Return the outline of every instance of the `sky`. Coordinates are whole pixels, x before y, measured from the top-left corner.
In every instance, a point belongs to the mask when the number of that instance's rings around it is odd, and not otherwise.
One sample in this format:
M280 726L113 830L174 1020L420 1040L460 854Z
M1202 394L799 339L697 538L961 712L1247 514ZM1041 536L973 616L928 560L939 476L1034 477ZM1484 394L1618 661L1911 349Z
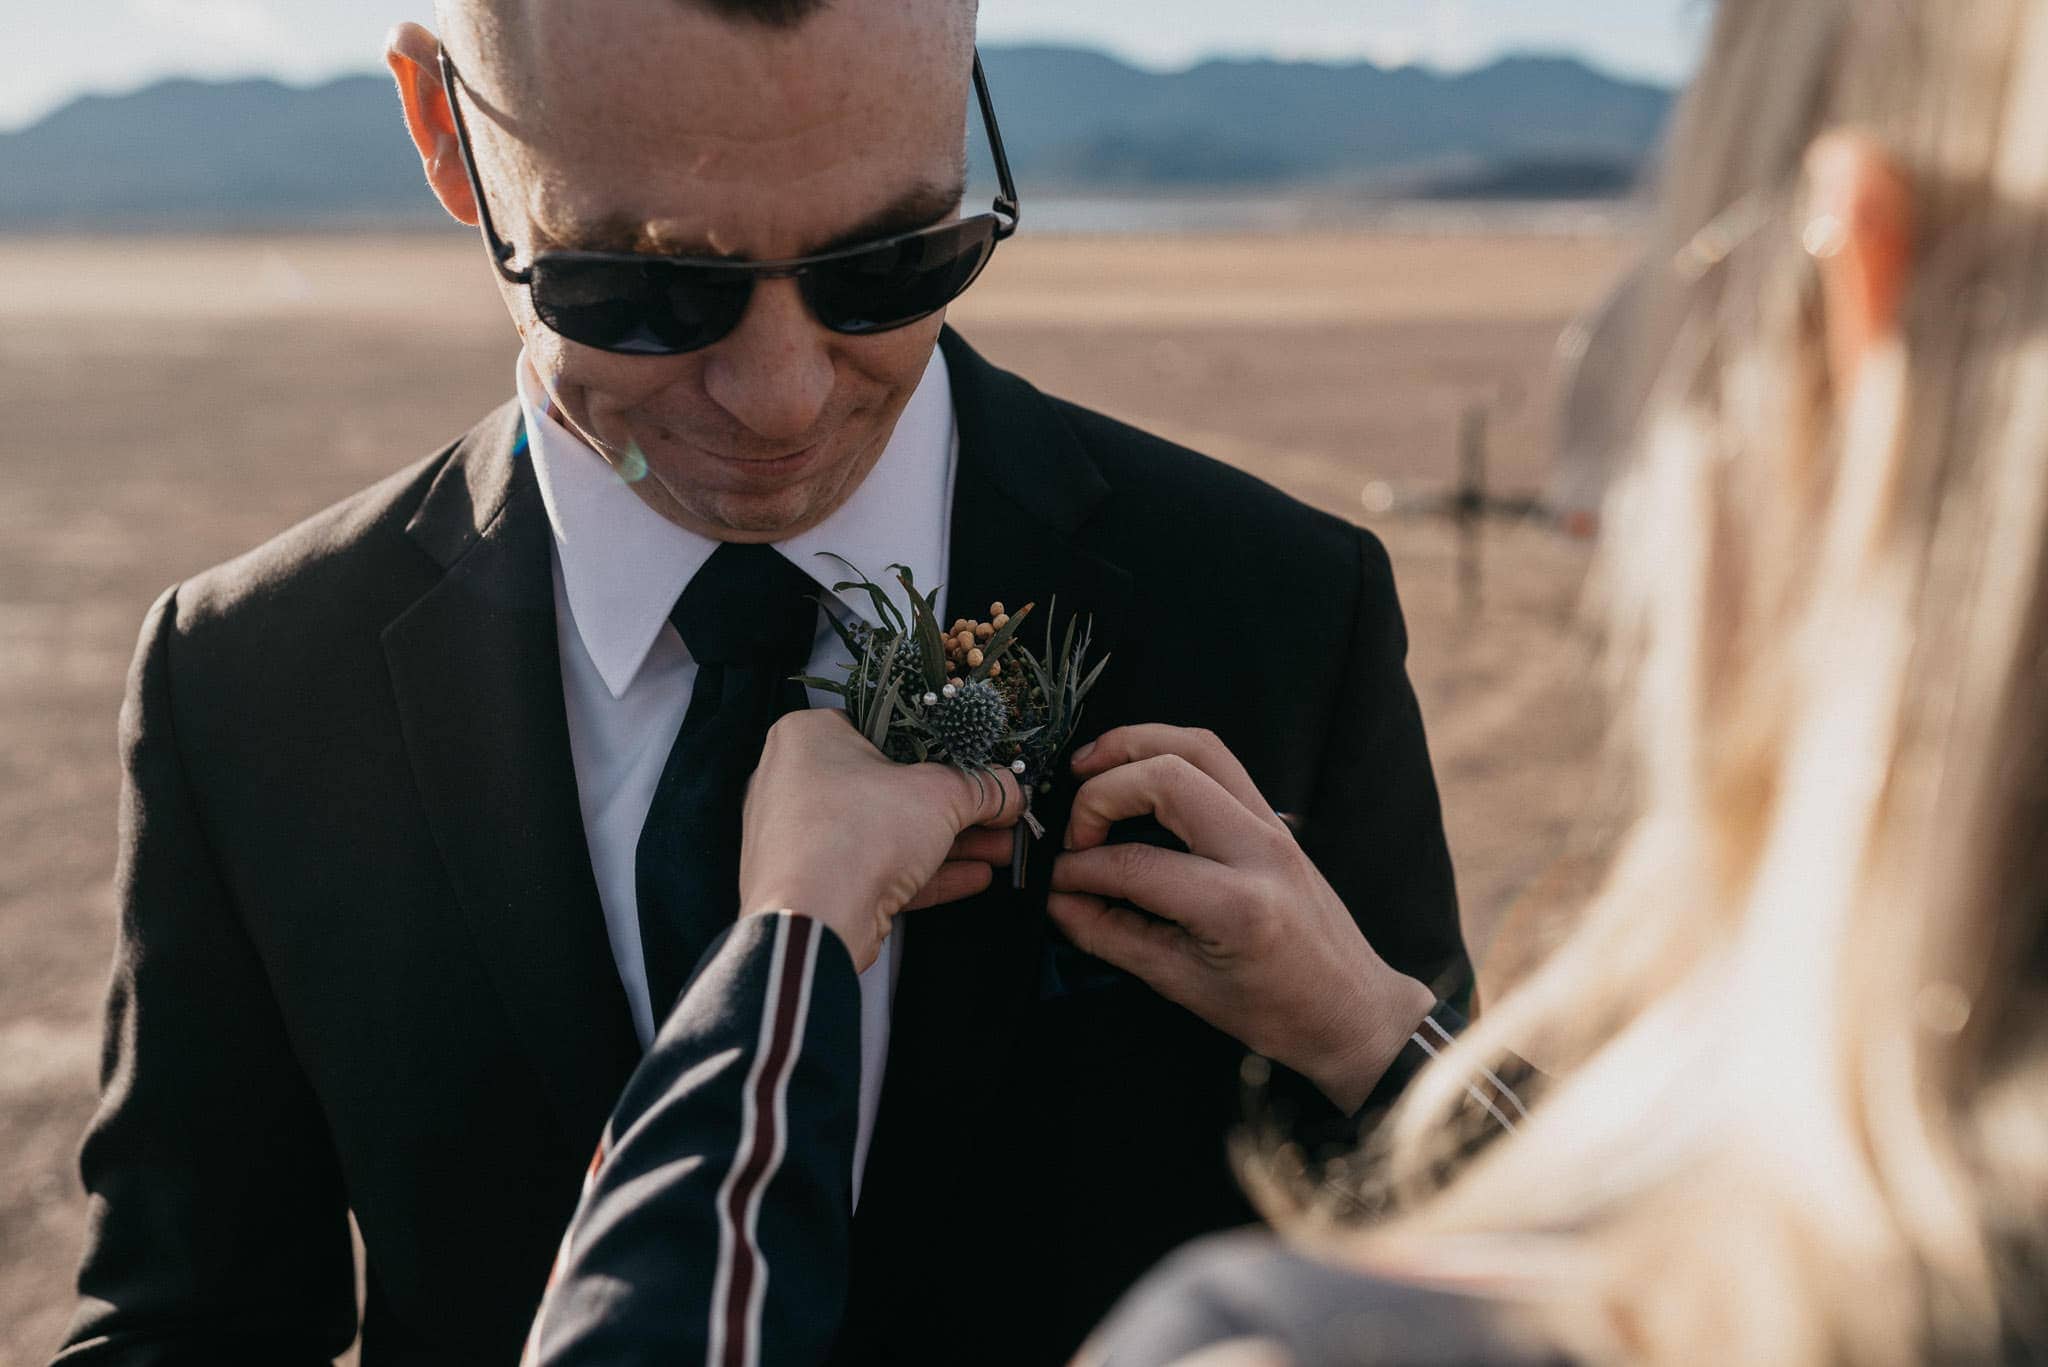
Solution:
M1058 41L1099 47L1150 67L1172 68L1218 54L1324 59L1368 58L1384 65L1417 64L1461 70L1510 51L1570 52L1612 71L1676 82L1688 72L1710 0L982 0L983 42ZM0 29L0 130L20 127L81 92L118 92L172 74L221 77L261 74L301 83L377 67L383 33L396 20L430 18L432 0L66 0L58 4L0 0L0 11L13 10Z

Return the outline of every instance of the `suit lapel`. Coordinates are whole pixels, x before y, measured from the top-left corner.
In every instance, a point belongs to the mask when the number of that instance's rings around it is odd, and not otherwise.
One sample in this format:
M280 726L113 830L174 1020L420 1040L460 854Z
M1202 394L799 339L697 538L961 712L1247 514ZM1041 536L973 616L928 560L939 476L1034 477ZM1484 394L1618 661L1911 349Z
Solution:
M909 915L894 1009L888 1070L855 1233L855 1316L870 1325L888 1319L888 1304L918 1286L899 1259L945 1255L917 1237L924 1214L961 1200L950 1176L972 1161L962 1115L985 1114L1004 1086L1002 1061L1036 995L1047 926L1043 908L1058 825L1038 846L1025 892L1011 892L1007 881L967 904ZM1097 657L1117 650L1131 592L1130 576L1120 567L1080 545L1079 535L1110 489L1054 405L1030 385L987 364L949 329L942 340L952 378L960 444L944 619L983 615L992 601L1038 604L1024 641L1039 651L1057 599L1058 629L1073 615L1093 616ZM1112 663L1083 717L1084 738L1103 715L1114 715L1120 680ZM1060 817L1058 802L1042 814Z
M547 518L524 446L518 406L512 403L465 437L408 526L408 534L446 569L439 583L385 630L383 641L414 776L442 859L515 1036L530 1056L572 1147L594 1144L639 1051L611 954L583 831L561 687Z
M1118 715L1128 679L1125 628L1132 587L1130 573L1088 545L1089 521L1111 490L1053 401L1020 378L991 366L949 329L942 338L953 377L961 454L956 478L944 618L983 616L995 600L1013 609L1022 602L1036 603L1033 618L1023 631L1023 644L1044 656L1049 627L1057 644L1070 617L1092 622L1092 658L1115 657L1085 707L1080 733L1085 740L1106 717ZM1041 842L1032 866L1041 886L1049 877L1050 851ZM1064 820L1058 800L1042 817Z

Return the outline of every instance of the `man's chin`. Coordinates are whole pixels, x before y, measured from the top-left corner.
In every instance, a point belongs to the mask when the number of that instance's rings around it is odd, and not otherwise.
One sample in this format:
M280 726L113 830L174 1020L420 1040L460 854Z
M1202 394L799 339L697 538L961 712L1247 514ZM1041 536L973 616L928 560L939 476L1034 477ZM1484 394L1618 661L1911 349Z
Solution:
M809 529L831 514L832 506L814 489L791 489L771 493L729 494L693 500L683 509L694 529L723 541L762 543L782 540Z
M828 518L853 495L872 468L873 461L850 463L842 461L816 462L815 467L787 484L756 484L751 487L708 487L704 479L692 480L654 465L652 476L640 490L643 497L663 515L685 527L724 541L775 542L806 532Z

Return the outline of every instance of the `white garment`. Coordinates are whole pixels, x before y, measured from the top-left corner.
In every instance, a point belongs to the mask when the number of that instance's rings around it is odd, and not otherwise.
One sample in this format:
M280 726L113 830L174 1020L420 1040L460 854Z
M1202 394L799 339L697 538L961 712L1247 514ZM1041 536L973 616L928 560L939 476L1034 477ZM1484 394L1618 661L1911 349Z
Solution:
M530 451L553 533L555 601L567 718L584 828L612 951L643 1048L655 1034L639 930L635 870L637 843L662 770L688 707L697 668L668 618L679 596L719 543L671 523L648 507L601 456L553 418L522 356L516 368ZM825 587L851 576L820 552L842 555L880 583L889 563L906 564L923 591L942 583L949 560L950 520L958 441L946 362L936 351L878 463L848 501L820 526L775 548ZM903 933L900 925L876 963L862 976L861 1081L853 1179L856 1201L880 1098ZM822 613L810 673L834 678L845 648ZM846 594L834 605L841 622L872 619L874 607L862 595ZM837 705L837 698L813 692L812 705Z

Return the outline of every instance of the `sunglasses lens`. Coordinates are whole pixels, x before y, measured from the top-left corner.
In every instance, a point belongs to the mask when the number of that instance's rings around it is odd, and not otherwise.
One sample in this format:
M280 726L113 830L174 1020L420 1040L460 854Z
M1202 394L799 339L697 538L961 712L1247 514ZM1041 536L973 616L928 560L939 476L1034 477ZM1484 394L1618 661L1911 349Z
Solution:
M858 335L881 332L908 325L945 307L972 284L992 254L995 243L993 218L985 216L946 226L893 243L881 244L820 265L803 278L805 293L821 324L837 333Z
M543 256L534 263L531 295L537 315L553 332L582 345L623 354L672 355L706 348L731 333L744 313L753 286L747 277L737 273L712 271L656 260L638 263Z

